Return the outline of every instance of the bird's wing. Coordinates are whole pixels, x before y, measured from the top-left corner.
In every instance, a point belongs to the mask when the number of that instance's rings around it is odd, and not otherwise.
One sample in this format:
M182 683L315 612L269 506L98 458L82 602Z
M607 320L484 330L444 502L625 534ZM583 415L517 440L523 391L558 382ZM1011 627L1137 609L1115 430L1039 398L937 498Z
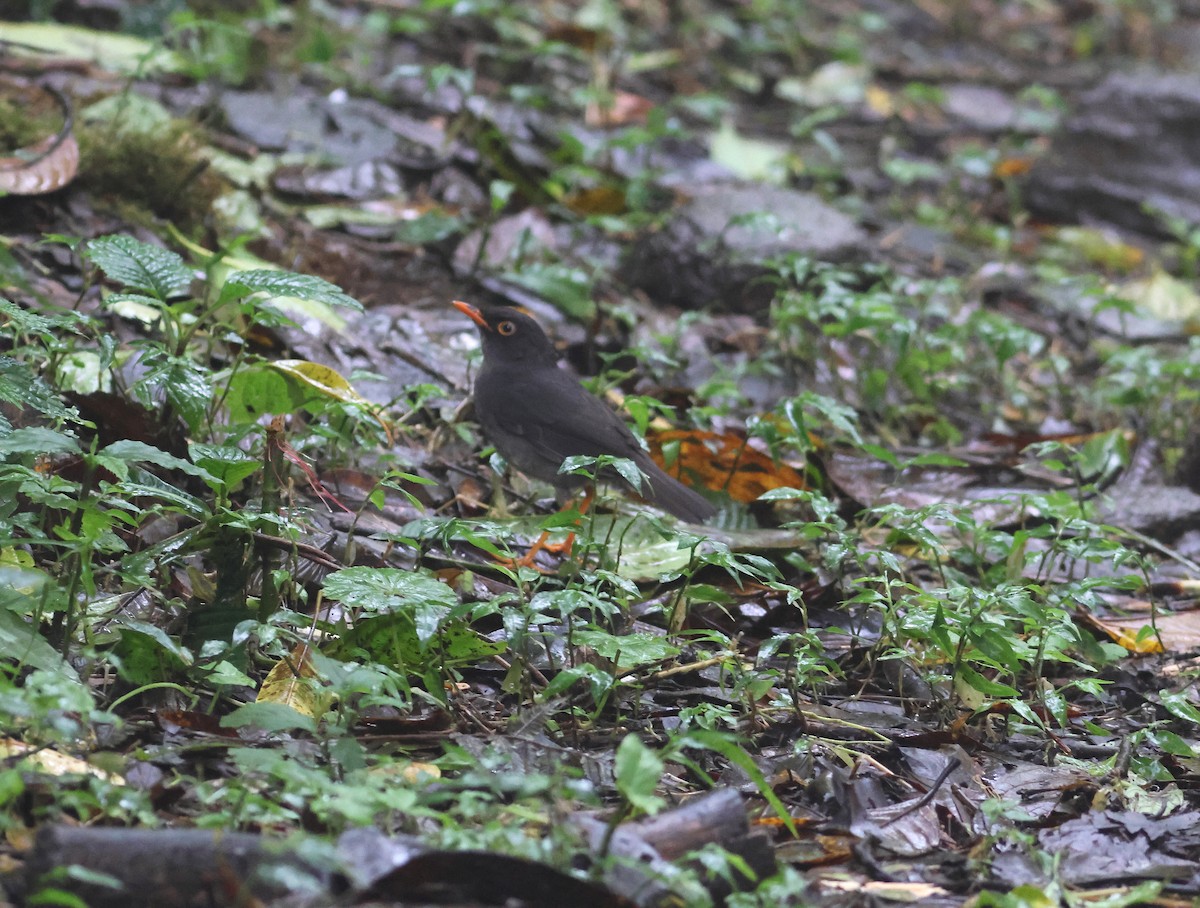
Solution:
M503 423L507 430L520 435L549 460L560 461L569 455L599 456L603 454L633 458L643 450L624 421L600 399L589 393L567 372L556 368L552 370L539 370L536 375L514 377L507 387L490 389L485 405L491 419ZM537 407L529 407L529 400L537 401Z

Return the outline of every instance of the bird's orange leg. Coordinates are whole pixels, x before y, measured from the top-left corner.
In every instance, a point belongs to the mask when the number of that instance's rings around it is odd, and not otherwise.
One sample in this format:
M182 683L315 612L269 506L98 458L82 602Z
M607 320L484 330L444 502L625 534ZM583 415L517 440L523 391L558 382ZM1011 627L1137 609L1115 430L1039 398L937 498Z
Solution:
M513 566L535 567L534 562L537 554L544 550L560 554L568 558L572 550L576 532L571 532L563 543L548 543L549 531L543 531L525 555L513 562ZM580 519L588 511L594 499L594 488L589 486L577 509Z

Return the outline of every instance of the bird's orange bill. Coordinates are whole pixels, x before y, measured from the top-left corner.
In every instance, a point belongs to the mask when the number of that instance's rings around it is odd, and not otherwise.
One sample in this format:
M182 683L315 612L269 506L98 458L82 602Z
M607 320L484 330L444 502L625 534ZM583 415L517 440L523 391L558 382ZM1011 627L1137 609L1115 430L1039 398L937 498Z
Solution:
M468 303L456 300L452 302L452 305L461 312L466 315L482 328L491 331L492 329L478 308Z

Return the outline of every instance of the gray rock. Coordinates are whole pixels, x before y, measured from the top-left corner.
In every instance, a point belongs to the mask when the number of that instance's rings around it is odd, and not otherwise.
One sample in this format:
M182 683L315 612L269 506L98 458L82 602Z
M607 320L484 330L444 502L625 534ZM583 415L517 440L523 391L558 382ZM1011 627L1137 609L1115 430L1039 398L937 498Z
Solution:
M375 100L351 97L340 91L322 94L303 85L288 94L260 91L227 91L219 98L219 106L231 132L263 149L318 154L333 165L353 166L385 158L400 166L417 169L433 169L441 165L450 154L449 141L442 129L392 110Z
M667 227L634 247L625 263L625 279L647 291L659 301L688 309L714 305L737 311L764 309L773 295L774 288L760 279L774 272L770 261L790 253L824 261L846 261L862 257L867 241L866 233L850 218L813 194L763 185L722 184L698 188Z
M1129 489L1115 488L1110 492L1110 499L1097 516L1099 521L1135 530L1158 539L1172 539L1187 531L1200 527L1200 496L1186 487L1146 484Z
M1074 115L1068 119L1061 134L1053 142L1051 152L1035 166L1026 183L1025 202L1034 213L1069 222L1099 221L1151 234L1164 234L1162 219L1146 209L1154 208L1192 223L1200 222L1200 161L1195 142L1200 132L1200 74L1168 74L1132 73L1112 75L1082 97Z
M974 128L987 132L999 132L1013 128L1017 121L1017 108L1010 96L999 89L990 86L970 84L954 84L944 88L943 108L947 114Z

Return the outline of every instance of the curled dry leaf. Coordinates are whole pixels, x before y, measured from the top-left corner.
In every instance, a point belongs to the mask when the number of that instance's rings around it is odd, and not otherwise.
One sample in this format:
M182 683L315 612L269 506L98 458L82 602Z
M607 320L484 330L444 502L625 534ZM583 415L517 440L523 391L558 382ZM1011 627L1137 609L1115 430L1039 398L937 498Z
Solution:
M26 151L37 155L30 160L14 157L0 158L0 190L16 195L35 195L53 192L63 187L72 181L77 173L79 161L79 148L73 136L68 134L60 143L57 137L49 137Z
M56 134L48 136L10 156L0 157L0 192L18 195L37 195L53 192L65 186L73 180L78 171L80 153L73 131L73 118L69 102L56 91L48 91L62 111L63 124Z

